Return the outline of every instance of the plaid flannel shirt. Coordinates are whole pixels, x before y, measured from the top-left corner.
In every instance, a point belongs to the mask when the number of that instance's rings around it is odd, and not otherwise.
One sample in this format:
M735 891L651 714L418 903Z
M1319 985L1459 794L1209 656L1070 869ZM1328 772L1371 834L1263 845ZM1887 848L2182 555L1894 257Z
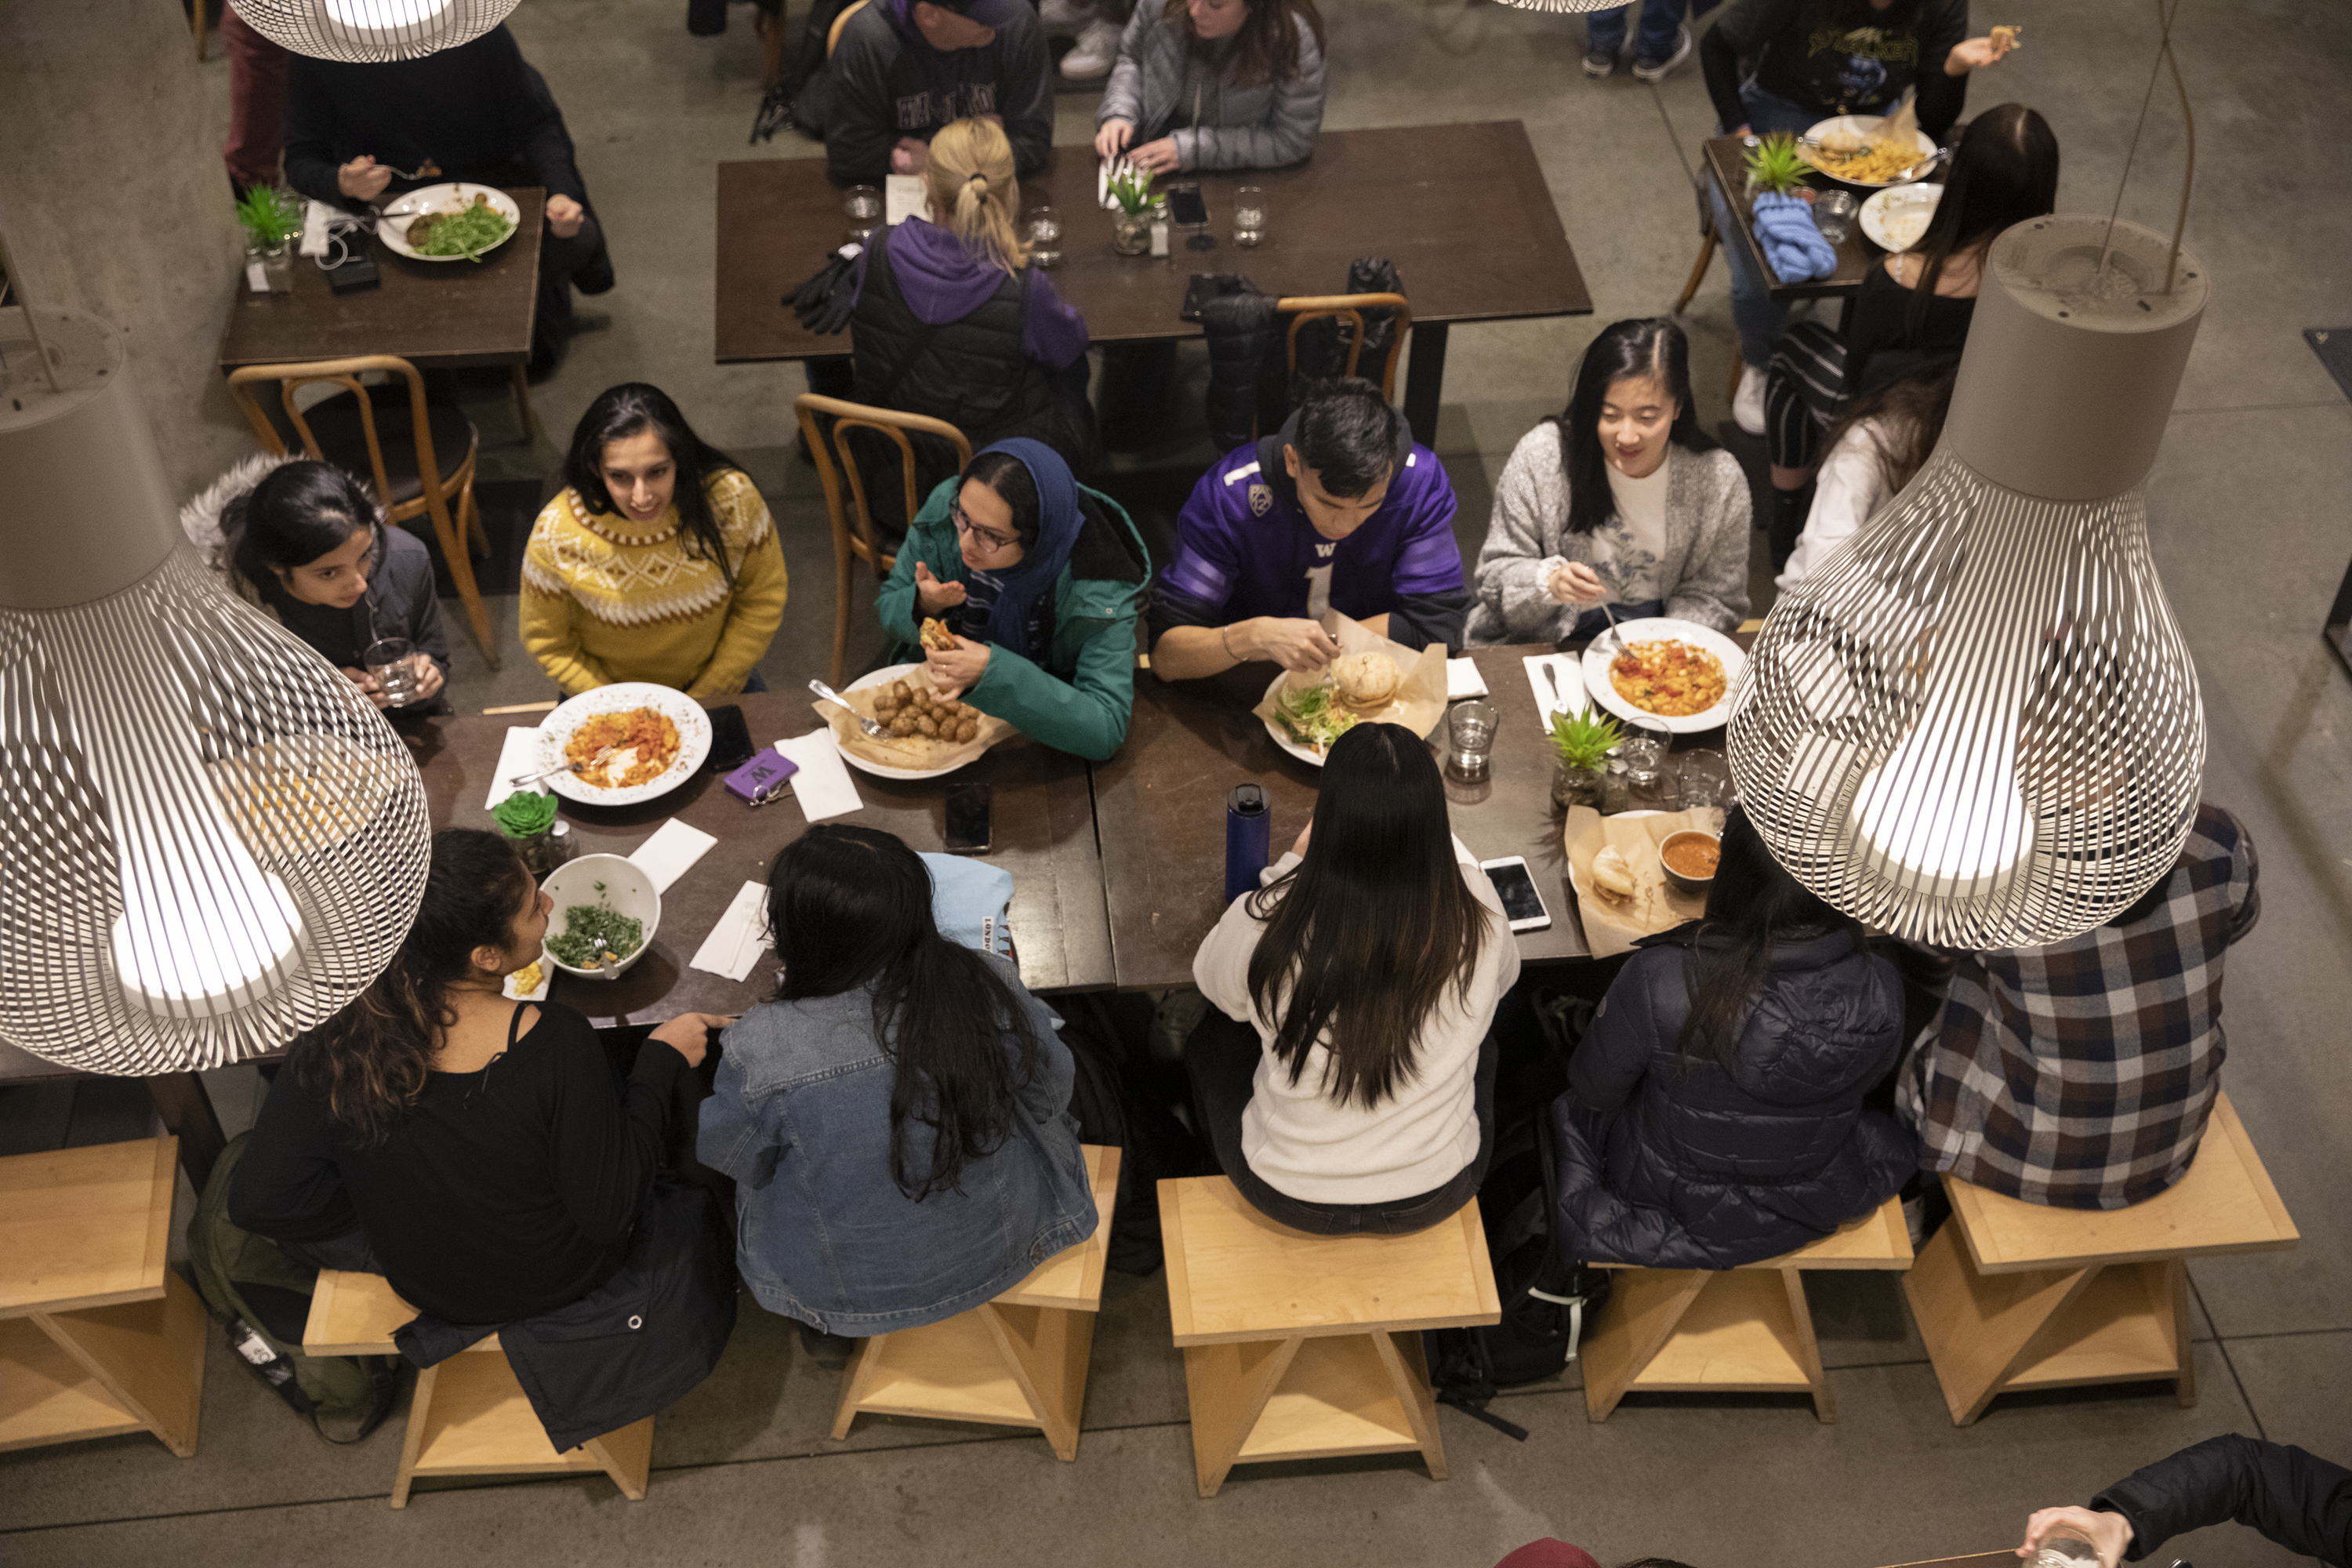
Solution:
M2219 1018L2225 950L2252 929L2259 913L2254 848L2242 826L2227 810L2203 804L2162 900L2147 916L2043 947L1960 954L1942 1011L1900 1073L1898 1106L1921 1138L1923 1165L2030 1203L2114 1210L2162 1193L2189 1169L2215 1098L2226 1045Z

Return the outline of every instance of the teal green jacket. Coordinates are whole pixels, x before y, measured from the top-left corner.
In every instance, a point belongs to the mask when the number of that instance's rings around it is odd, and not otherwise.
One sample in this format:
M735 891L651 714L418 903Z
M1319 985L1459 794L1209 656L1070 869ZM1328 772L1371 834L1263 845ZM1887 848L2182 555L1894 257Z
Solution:
M982 712L1004 720L1045 744L1096 762L1108 758L1123 742L1131 713L1139 619L1151 576L1148 552L1139 533L1124 510L1108 496L1080 486L1086 518L1070 559L1054 585L1052 637L1044 667L1002 647L993 647L982 677L961 699ZM961 582L968 574L949 509L961 481L951 478L936 487L915 517L876 604L882 626L896 643L894 660L920 660L915 569L919 561L941 582Z

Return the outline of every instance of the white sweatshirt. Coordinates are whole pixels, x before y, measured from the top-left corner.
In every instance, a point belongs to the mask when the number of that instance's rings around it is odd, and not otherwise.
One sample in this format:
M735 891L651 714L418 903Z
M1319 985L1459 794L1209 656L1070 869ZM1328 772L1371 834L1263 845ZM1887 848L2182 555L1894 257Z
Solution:
M1416 1196L1443 1186L1473 1162L1480 1145L1474 1089L1478 1054L1500 999L1519 975L1519 953L1498 898L1471 853L1455 838L1454 847L1466 882L1487 913L1488 925L1466 995L1458 998L1450 984L1416 1045L1416 1071L1376 1107L1339 1106L1322 1089L1330 1060L1324 1045L1314 1046L1297 1084L1268 1047L1274 1026L1257 1017L1248 991L1247 970L1264 925L1248 913L1249 894L1235 900L1196 952L1192 973L1203 995L1233 1019L1255 1025L1263 1050L1242 1128L1244 1154L1255 1175L1289 1197L1318 1204L1376 1204ZM1264 874L1268 882L1299 864L1297 854L1286 854Z
M1780 592L1789 592L1815 572L1892 497L1872 431L1876 420L1866 420L1850 428L1824 457L1817 470L1815 493L1801 536L1775 584Z

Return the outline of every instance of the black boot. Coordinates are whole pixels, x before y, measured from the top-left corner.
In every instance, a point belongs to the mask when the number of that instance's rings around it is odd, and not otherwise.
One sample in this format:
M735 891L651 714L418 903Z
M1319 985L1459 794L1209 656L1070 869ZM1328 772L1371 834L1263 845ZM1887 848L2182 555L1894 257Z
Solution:
M1810 480L1794 490L1776 489L1772 491L1772 508L1768 528L1772 569L1776 576L1784 569L1801 537L1815 494L1815 484Z

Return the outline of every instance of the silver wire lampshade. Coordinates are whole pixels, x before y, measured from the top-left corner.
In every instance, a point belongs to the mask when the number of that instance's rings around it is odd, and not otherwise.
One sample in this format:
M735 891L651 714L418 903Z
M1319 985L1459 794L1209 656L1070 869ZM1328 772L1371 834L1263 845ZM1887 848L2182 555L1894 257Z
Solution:
M2150 560L2140 483L2152 465L2208 294L2203 268L2183 253L2172 292L2163 292L2168 240L2118 222L2104 267L2105 218L2054 216L2016 226L1991 246L1942 438L1916 477L1818 571L1777 603L1753 648L1727 732L1730 767L1757 830L1793 877L1832 904L1885 932L1975 951L2047 943L2085 931L2127 906L2175 864L2198 805L2206 737L2196 672Z
M231 594L180 538L172 495L114 330L93 316L40 311L38 347L13 310L0 321L0 1039L60 1064L95 1072L141 1074L215 1067L278 1047L351 1003L398 951L423 892L431 831L420 777L401 740L344 676L288 631Z
M516 7L520 0L228 0L232 7L249 26L289 51L320 58L355 63L379 63L415 58L467 43L499 26Z
M1555 14L1582 14L1616 8L1623 4L1625 0L1500 0L1501 4L1516 8Z

